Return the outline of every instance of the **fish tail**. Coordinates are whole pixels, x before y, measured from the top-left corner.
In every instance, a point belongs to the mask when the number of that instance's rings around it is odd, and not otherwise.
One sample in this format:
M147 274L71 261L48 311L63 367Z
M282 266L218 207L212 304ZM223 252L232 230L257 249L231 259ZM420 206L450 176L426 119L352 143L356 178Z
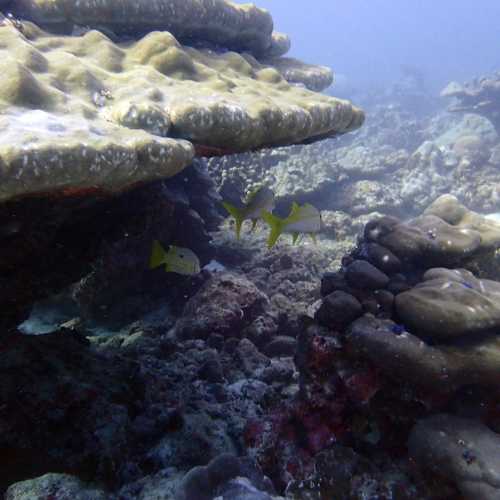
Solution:
M241 230L244 216L243 215L242 210L227 202L223 202L222 204L229 214L235 219L236 227L236 236L239 241L240 238Z
M284 221L278 217L266 211L262 211L262 219L269 225L271 229L267 244L268 244L268 248L272 248L275 244L282 233L284 228Z
M298 232L294 232L293 235L292 239L292 243L294 246L297 242L299 237L299 233Z
M156 268L166 263L166 259L167 255L165 250L161 244L156 240L153 241L152 251L149 264L150 269Z
M316 234L312 233L310 233L310 236L314 244L317 245L318 241L317 243L317 239Z

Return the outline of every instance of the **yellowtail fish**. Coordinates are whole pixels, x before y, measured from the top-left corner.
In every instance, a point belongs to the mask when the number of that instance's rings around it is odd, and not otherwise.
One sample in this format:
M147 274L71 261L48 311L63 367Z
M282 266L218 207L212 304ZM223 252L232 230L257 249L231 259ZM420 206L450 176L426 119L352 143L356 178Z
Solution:
M275 198L274 192L267 187L263 186L252 192L248 195L243 207L239 208L227 202L223 202L224 207L235 220L236 224L236 235L237 239L240 239L241 229L242 225L245 220L252 220L252 231L255 227L258 220L262 218L262 212L267 211L271 212L274 208Z
M161 244L156 239L153 243L152 251L149 264L151 269L153 269L165 265L165 272L172 272L183 275L195 275L200 273L200 263L198 258L192 250L185 248L169 245L168 250L165 250Z
M266 211L262 215L263 220L270 226L271 231L268 240L268 248L273 247L282 233L292 233L293 237L293 245L297 242L300 234L309 234L315 243L317 241L315 236L321 229L321 213L312 205L307 203L301 206L294 202L290 214L285 218L281 218Z

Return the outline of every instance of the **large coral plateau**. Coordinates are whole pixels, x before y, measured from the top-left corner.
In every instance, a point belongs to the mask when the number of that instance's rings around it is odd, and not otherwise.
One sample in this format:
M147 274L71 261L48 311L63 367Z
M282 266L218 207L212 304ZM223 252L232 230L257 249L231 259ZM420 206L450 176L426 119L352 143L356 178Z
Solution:
M449 110L455 112L475 113L485 117L492 122L492 123L500 134L500 72L487 77L483 77L462 85L456 82L452 82L440 93L444 97L452 98L456 101L450 106Z
M119 2L115 0L106 0L97 3L91 0L68 2L64 0L16 0L12 6L13 10L45 28L70 32L75 25L88 26L94 28L104 28L118 34L126 34L131 35L144 34L157 30L168 31L180 39L202 40L240 51L246 50L259 54L275 48L273 37L273 21L270 13L251 4L240 5L224 0L201 1L197 0L127 0ZM288 44L282 40L283 36L277 35L277 42L287 50Z
M0 96L2 115L2 142L0 148L0 202L21 195L67 189L98 188L115 192L138 182L172 176L186 166L194 156L193 144L228 151L241 151L269 145L287 144L352 130L362 125L363 113L348 102L313 93L290 84L272 67L259 64L252 56L229 51L223 53L183 46L168 31L153 31L136 41L114 42L101 32L92 29L81 36L52 35L27 21L20 25L4 20L1 29L3 87Z

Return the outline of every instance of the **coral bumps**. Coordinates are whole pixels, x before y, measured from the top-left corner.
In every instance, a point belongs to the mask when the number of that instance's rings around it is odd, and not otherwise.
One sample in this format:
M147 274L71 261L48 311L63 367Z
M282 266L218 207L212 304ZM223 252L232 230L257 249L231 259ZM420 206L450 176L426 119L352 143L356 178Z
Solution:
M0 201L26 194L69 188L96 187L114 191L144 181L173 175L190 163L195 153L193 146L215 148L223 152L245 151L266 146L286 144L347 132L361 125L364 114L348 102L315 93L291 84L272 66L261 64L251 55L182 46L170 31L154 31L137 40L115 42L100 31L85 29L80 37L49 34L30 22L12 23L4 19L0 31L0 55L3 85L0 91L0 179ZM21 2L17 8L48 27L65 16L67 23L77 20L91 24L89 2L78 2L79 7L68 13L59 2ZM272 35L272 22L268 41L260 44L272 53L281 44L286 51L286 43L277 35ZM117 16L123 19L140 21L150 9L145 2L138 2L136 16ZM249 13L239 17L233 27L244 21L251 25L255 9L231 6L231 12L247 9ZM205 35L216 42L220 39L207 29L193 27L189 35ZM176 2L153 2L152 5L170 5ZM248 36L258 45L260 37ZM246 48L241 40L235 46ZM247 39L243 28L240 35ZM133 8L125 2L123 8Z
M202 39L218 45L261 54L271 49L275 49L275 45L287 46L280 35L273 36L273 21L271 16L266 10L258 8L252 4L239 5L223 0L120 0L81 0L77 2L62 0L16 0L15 11L41 26L50 30L71 32L74 24L107 29L119 34L143 34L156 30L169 31L181 39Z

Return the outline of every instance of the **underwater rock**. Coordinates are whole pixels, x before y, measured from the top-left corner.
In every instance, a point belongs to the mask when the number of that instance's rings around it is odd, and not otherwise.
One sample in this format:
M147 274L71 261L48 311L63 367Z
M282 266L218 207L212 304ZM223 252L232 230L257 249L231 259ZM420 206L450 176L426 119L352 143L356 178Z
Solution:
M384 273L368 262L361 260L356 260L347 266L345 273L345 277L348 284L353 288L373 290L384 288L389 282L389 277Z
M457 101L449 107L449 111L458 112L476 113L485 117L490 120L500 135L500 73L497 72L490 76L477 79L462 86L455 82L450 83L441 93L441 97L453 98Z
M442 148L430 140L425 140L409 157L405 165L395 175L395 179L391 179L392 183L391 188L396 190L404 203L405 207L413 213L423 211L437 196L451 191L457 184L462 185L463 181L454 181L454 175L459 176L453 168L454 164L450 162Z
M449 266L465 260L477 253L481 246L481 237L479 232L473 229L456 227L433 215L423 215L402 224L397 219L387 217L369 222L365 228L365 236L366 240L377 243L387 248L403 261L424 265L428 267L443 265Z
M437 115L427 129L429 139L419 147L402 173L403 190L405 199L413 199L415 206L422 210L440 195L449 193L457 197L469 207L482 211L496 211L498 207L498 187L496 183L497 162L494 154L495 146L498 142L498 136L494 128L488 120L477 115L466 114L458 119L452 115L445 116Z
M172 429L168 425L164 425L164 431L159 433L159 440L151 442L142 460L151 470L155 471L169 467L181 468L190 467L208 462L221 454L236 454L236 447L229 430L230 421L221 415L216 419L208 413L210 405L203 405L197 402L195 411L184 411L176 428ZM212 382L205 382L209 386ZM144 435L143 439L148 438Z
M500 327L500 283L489 280L477 280L471 272L464 270L456 270L434 268L427 271L423 276L423 281L410 290L397 295L395 304L397 313L403 323L408 328L414 333L421 336L443 341L465 336L469 339L476 339L480 333L493 332Z
M115 496L121 500L148 500L153 498L156 500L170 500L174 499L183 478L184 473L172 468L165 468L153 474L148 475L125 485Z
M41 336L17 335L3 346L0 382L0 426L3 430L0 440L1 489L17 481L56 470L77 474L82 480L102 481L110 485L116 483L120 473L120 468L132 449L134 440L131 430L131 416L144 396L143 382L134 363L115 356L105 356L95 352L84 337L64 330Z
M337 207L342 210L347 211L357 216L371 212L378 211L384 213L391 213L398 212L402 207L403 201L397 190L389 189L386 184L377 180L367 179L365 180L356 180L352 183L348 183L341 189L337 195Z
M470 134L472 135L464 135L458 138L456 142L454 143L453 148L454 153L459 157L465 158L476 164L482 164L489 160L490 152L479 136Z
M500 224L496 221L487 219L484 215L479 214L466 208L455 196L446 194L439 197L424 211L424 215L433 215L439 217L446 222L458 228L465 229L472 229L480 234L481 240L479 250L481 252L486 252L500 248Z
M339 290L337 290L326 296L316 313L315 318L320 324L337 331L341 331L362 314L362 307L360 303L354 296Z
M283 497L272 496L265 492L254 487L250 481L246 478L239 477L229 481L226 485L218 489L218 498L225 500L284 500Z
M401 206L401 200L397 190L385 183L385 188L373 179L391 172L405 164L407 158L390 148L371 150L363 146L347 147L339 147L336 142L327 140L318 143L292 146L278 150L264 150L249 154L241 154L231 158L210 158L209 169L222 194L227 197L236 188L239 192L251 190L253 185L263 181L273 189L279 207L285 208L294 201L301 203L309 202L315 204L321 203L325 209L332 211L342 210L352 215L371 213L381 208L394 210ZM356 198L356 206L354 212L352 204Z
M240 465L237 457L229 454L222 454L215 458L206 466L199 466L189 471L183 479L178 496L178 500L211 500L215 493L216 488L222 483L238 476L240 472Z
M496 388L500 371L500 341L497 336L490 336L462 344L429 345L418 337L408 332L405 327L391 320L376 318L371 315L366 315L351 324L346 333L346 342L349 349L358 356L369 360L376 366L395 379L408 381L417 387L423 387L431 390L435 393L453 392L463 386L474 385L492 388ZM436 329L440 328L438 322Z
M50 498L56 498L60 500L105 500L110 497L104 491L87 485L77 478L66 474L50 473L34 479L30 479L16 483L9 487L5 495L5 500L46 500Z
M266 343L270 341L277 332L276 318L272 315L262 315L253 320L251 324L244 328L242 332L242 336L249 339L253 343L260 349L262 349Z
M377 464L357 453L351 448L335 444L331 448L316 455L314 474L306 480L298 481L292 481L288 486L286 492L286 498L293 500L309 499L314 500L329 499L348 500L361 500L367 498L397 498L403 500L415 500L423 498L424 491L412 484L410 478L410 471L389 463Z
M373 264L377 268L384 273L391 274L398 273L402 268L402 264L399 258L386 248L375 243L369 243L363 248L366 252L367 260Z
M264 347L264 351L268 357L289 357L294 355L296 350L297 342L295 338L286 336L277 336L272 340Z
M211 500L216 497L225 500L279 500L279 498L273 495L274 490L269 480L248 459L241 459L231 454L222 454L212 460L209 464L192 469L184 477L180 486L176 500Z
M247 339L243 338L236 347L235 352L235 356L238 361L243 372L249 377L255 377L267 367L270 365L270 361L268 357L260 352L252 342Z
M0 204L0 226L15 223L15 230L0 236L0 273L2 277L0 296L9 314L1 314L2 334L26 320L33 303L78 283L72 292L84 320L101 319L108 323L121 324L136 317L153 306L155 300L169 290L179 290L186 294L180 281L162 270L149 271L148 264L153 239L166 243L172 242L193 249L204 263L213 258L208 230L219 221L214 209L217 198L200 165L196 164L186 169L182 177L159 181L110 198L91 195L57 199L31 198ZM206 225L195 211L194 207L206 216ZM121 301L115 301L118 293L121 297Z
M340 290L348 293L351 290L345 278L345 274L342 270L338 272L328 272L324 274L321 278L321 285L320 292L322 297L325 297L335 291Z
M498 452L500 445L500 435L495 433L478 421L445 414L438 414L418 422L411 434L409 440L409 449L411 457L425 470L430 471L438 477L445 478L454 482L466 500L497 500L500 496L500 456Z
M210 334L219 334L225 337L240 336L242 330L258 318L269 313L270 309L269 299L251 282L244 277L225 272L211 277L187 303L184 309L183 315L179 320L174 328L175 334L182 339L194 338L207 339Z

